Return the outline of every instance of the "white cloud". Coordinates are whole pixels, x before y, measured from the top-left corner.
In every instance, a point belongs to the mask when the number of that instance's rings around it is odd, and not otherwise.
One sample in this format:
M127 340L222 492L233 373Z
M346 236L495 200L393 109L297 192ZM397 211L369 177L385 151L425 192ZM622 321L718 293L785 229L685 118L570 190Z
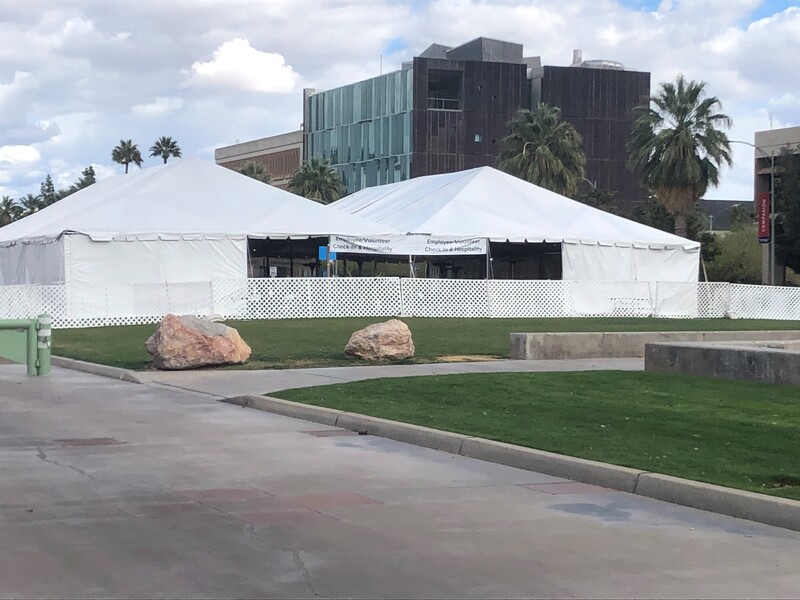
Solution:
M770 111L775 125L800 125L800 72L794 63L800 54L800 8L766 11L767 2L756 0L663 0L657 9L641 9L655 3L624 0L419 0L176 0L169 2L139 2L133 9L107 0L38 0L35 12L23 2L3 3L0 31L0 144L33 147L41 156L41 162L0 166L4 189L16 196L38 191L39 183L48 172L71 182L90 163L99 175L120 172L110 159L111 148L121 139L131 138L145 150L162 134L177 140L186 156L199 154L211 159L213 147L296 129L303 118L299 88L306 85L325 89L377 75L383 54L383 71L396 68L432 43L459 44L481 35L524 44L526 56L541 55L545 65L568 65L574 48L582 48L585 59L602 58L621 61L630 68L652 72L652 88L679 73L708 82L708 92L719 97L737 125L730 137L752 142L754 131L768 129ZM752 179L752 151L738 146L734 170L723 172L722 185L712 192L718 197L748 197ZM145 166L159 161L145 156ZM754 19L754 8L764 17Z
M0 146L0 163L7 163L13 166L34 163L38 162L41 158L39 151L31 145L7 145L5 146Z
M181 109L184 105L184 101L179 98L156 97L151 103L139 104L132 107L132 112L134 115L148 117L160 117L177 110Z
M222 44L213 53L213 60L208 62L195 61L188 72L190 83L195 85L265 93L293 91L299 81L299 76L280 54L260 51L252 47L247 39L236 38Z

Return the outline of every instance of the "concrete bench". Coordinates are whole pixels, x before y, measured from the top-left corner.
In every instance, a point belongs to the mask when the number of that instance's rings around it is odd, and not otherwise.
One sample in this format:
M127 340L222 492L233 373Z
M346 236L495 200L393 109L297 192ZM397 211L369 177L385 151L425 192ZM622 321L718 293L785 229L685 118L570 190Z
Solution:
M800 339L796 341L775 340L764 342L694 342L646 344L645 371L690 375L800 386Z
M800 331L702 331L654 332L600 332L544 333L510 333L510 358L521 360L596 358L632 358L645 356L645 345L650 343L691 342L764 341L800 340Z

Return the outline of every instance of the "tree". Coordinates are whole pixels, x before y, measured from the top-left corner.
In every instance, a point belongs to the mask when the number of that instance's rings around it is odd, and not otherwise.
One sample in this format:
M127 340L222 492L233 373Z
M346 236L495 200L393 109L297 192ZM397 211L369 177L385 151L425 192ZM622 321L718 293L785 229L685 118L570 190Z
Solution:
M77 190L82 189L96 183L96 177L95 172L92 165L90 165L82 171L81 176L74 186Z
M590 191L579 194L575 199L580 202L587 205L613 214L617 214L616 210L614 206L614 201L616 197L616 192L591 187Z
M264 164L252 160L245 163L239 172L244 175L266 184L271 183L271 175Z
M560 118L560 109L540 103L534 110L520 110L509 124L512 133L502 139L499 166L501 170L525 180L560 194L570 197L576 197L585 174L586 159L582 146L582 139L573 126Z
M48 174L45 180L40 185L40 192L39 197L41 200L44 207L49 206L57 202L60 198L55 189L51 176Z
M45 205L41 197L28 193L25 197L21 198L19 204L21 209L20 213L20 217L30 216L45 207Z
M324 204L330 204L343 196L345 192L345 187L339 174L328 161L322 161L317 158L312 158L310 162L305 162L291 177L288 188L291 192Z
M761 282L761 251L755 229L752 225L735 231L713 234L706 234L714 237L714 243L709 245L708 251L704 253L703 257L706 262L706 272L710 281L719 281L737 283L757 284Z
M651 97L648 104L635 108L636 118L628 144L630 166L641 173L643 183L653 191L657 199L675 219L674 233L685 237L687 233L687 216L710 186L717 186L719 182L719 168L724 164L731 165L730 141L722 129L729 129L733 123L728 116L719 112L721 104L717 97L705 97L705 82L686 81L682 74L675 81L661 83L657 94Z
M120 144L113 148L112 153L112 160L117 163L125 166L125 173L128 173L129 164L133 163L141 168L143 160L137 145L133 143L131 139L126 140L120 140Z
M68 188L60 190L57 194L60 200L78 191L95 183L96 182L95 171L91 165L82 170L81 176L76 183L73 184Z
M648 226L668 232L675 231L675 216L670 214L664 206L658 200L654 194L650 194L642 204L636 207L630 215L623 215L628 218ZM692 240L701 241L701 234L704 230L706 225L703 219L703 214L698 203L695 203L686 216L686 237Z
M6 195L0 201L0 227L10 224L19 218L21 213L21 209L11 197Z
M171 157L180 158L182 155L181 150L176 141L174 141L171 137L161 136L156 140L154 144L150 149L150 157L161 157L166 165L168 160Z

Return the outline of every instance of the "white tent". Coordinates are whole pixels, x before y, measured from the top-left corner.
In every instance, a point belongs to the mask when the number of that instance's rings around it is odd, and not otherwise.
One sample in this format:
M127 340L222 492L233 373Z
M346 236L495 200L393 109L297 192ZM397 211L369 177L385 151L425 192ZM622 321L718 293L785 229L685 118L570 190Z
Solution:
M332 234L365 235L385 232L387 228L349 215L326 210L322 205L262 183L225 168L197 158L186 158L167 165L144 169L106 179L80 191L34 214L0 229L0 284L60 284L95 285L203 281L214 279L242 279L247 277L247 238L308 238Z
M385 228L411 234L421 234L420 254L424 254L425 236L452 236L456 238L484 238L494 242L561 243L563 278L575 280L697 281L700 244L588 206L489 167L482 167L456 173L428 176L366 189L335 202L328 208L370 220Z

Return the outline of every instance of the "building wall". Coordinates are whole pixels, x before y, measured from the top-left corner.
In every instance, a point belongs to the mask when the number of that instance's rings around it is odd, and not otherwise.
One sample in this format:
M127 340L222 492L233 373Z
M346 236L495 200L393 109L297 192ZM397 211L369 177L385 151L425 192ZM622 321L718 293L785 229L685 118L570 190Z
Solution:
M628 169L626 145L634 120L633 108L646 103L650 93L650 73L634 71L577 67L563 67L545 66L542 73L541 90L541 102L559 107L563 118L573 124L582 137L587 160L586 177L597 185L597 189L617 192L615 204L630 211L646 197L638 177Z
M785 148L795 154L800 154L800 126L780 129L755 132L754 143L759 149L754 149L754 202L758 197L761 193L770 193L771 187L771 157L773 153L777 158ZM762 283L770 285L770 244L764 243L762 247ZM782 286L785 282L784 274L785 268L776 261L775 272L775 284Z
M508 122L526 101L526 68L524 64L414 58L413 107L412 120L413 124L411 170L411 177L452 172L482 166L496 166L500 140L508 133ZM456 103L431 96L430 79L444 73L451 73L460 78L459 96Z
M330 161L342 177L349 193L368 187L405 180L410 177L411 147L412 70L401 70L346 86L308 95L307 99L305 131L305 160L315 157Z
M272 178L272 185L285 190L292 175L302 164L303 144L303 131L296 131L219 148L215 150L215 163L238 172L248 160L260 163L267 168Z

